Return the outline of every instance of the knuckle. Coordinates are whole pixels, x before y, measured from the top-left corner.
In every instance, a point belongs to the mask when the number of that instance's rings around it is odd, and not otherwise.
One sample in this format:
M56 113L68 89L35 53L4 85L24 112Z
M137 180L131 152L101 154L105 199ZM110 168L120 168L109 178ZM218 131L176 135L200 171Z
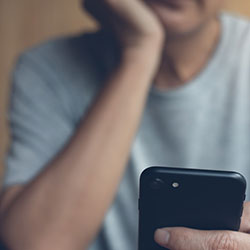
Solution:
M224 232L217 234L217 235L210 238L208 243L209 247L210 245L209 250L237 250L238 248L238 244L232 232Z

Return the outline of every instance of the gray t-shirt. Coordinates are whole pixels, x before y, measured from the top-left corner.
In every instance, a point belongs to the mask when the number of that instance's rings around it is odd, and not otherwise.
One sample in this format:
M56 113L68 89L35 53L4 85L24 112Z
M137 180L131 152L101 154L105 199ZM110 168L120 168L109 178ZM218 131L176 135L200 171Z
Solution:
M222 14L222 34L216 51L204 70L191 81L182 87L169 91L160 91L153 86L150 91L141 124L133 144L130 158L125 175L122 181L113 204L106 216L100 233L90 249L95 250L127 250L136 249L138 213L137 209L138 185L139 174L146 168L152 165L162 165L239 171L250 179L250 48L250 23L246 20L226 14ZM54 40L26 52L20 57L13 75L13 83L12 98L9 116L12 132L12 140L9 153L6 159L6 174L4 180L4 187L22 183L26 183L36 176L46 165L65 145L73 134L80 120L85 114L98 92L103 86L103 80L111 70L116 60L111 45L104 34L100 32L95 34L88 34L77 37ZM250 199L250 190L248 186L247 198Z

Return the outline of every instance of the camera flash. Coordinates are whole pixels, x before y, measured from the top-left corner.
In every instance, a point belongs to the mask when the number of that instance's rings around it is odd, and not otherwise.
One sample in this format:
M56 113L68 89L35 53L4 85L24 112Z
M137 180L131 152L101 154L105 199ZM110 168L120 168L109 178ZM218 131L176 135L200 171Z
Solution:
M172 184L173 189L174 188L178 188L179 187L179 183L175 182L173 183Z

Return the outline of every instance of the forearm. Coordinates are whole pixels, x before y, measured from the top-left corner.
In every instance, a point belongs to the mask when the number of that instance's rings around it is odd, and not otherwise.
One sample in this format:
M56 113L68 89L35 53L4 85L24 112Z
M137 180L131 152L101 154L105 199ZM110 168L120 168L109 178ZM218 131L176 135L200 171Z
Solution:
M113 199L118 185L124 172L132 141L141 117L147 95L155 69L153 60L157 60L155 55L144 57L132 61L129 55L111 77L106 86L92 107L69 144L46 168L43 172L20 193L12 203L4 217L2 226L6 242L14 249L22 250L59 249L79 249L86 248L97 232L105 214Z

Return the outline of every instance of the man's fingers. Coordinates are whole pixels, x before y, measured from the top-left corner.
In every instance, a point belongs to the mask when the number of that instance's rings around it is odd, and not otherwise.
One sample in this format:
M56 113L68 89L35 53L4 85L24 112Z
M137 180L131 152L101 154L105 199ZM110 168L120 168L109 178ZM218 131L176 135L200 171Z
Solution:
M199 232L195 230L192 230L184 228L170 228L168 229L160 229L156 231L155 236L155 241L160 245L166 248L168 248L172 250L188 250L201 249L199 250L205 249L204 237L205 238L206 237L204 232Z
M241 220L241 224L240 229L241 232L250 233L250 202L245 202L244 204L244 208Z
M227 231L203 231L184 228L167 228L163 229L158 229L155 234L155 241L160 245L166 248L173 250L205 250L209 249L216 250L245 250L250 249L250 236L246 234L237 232Z

